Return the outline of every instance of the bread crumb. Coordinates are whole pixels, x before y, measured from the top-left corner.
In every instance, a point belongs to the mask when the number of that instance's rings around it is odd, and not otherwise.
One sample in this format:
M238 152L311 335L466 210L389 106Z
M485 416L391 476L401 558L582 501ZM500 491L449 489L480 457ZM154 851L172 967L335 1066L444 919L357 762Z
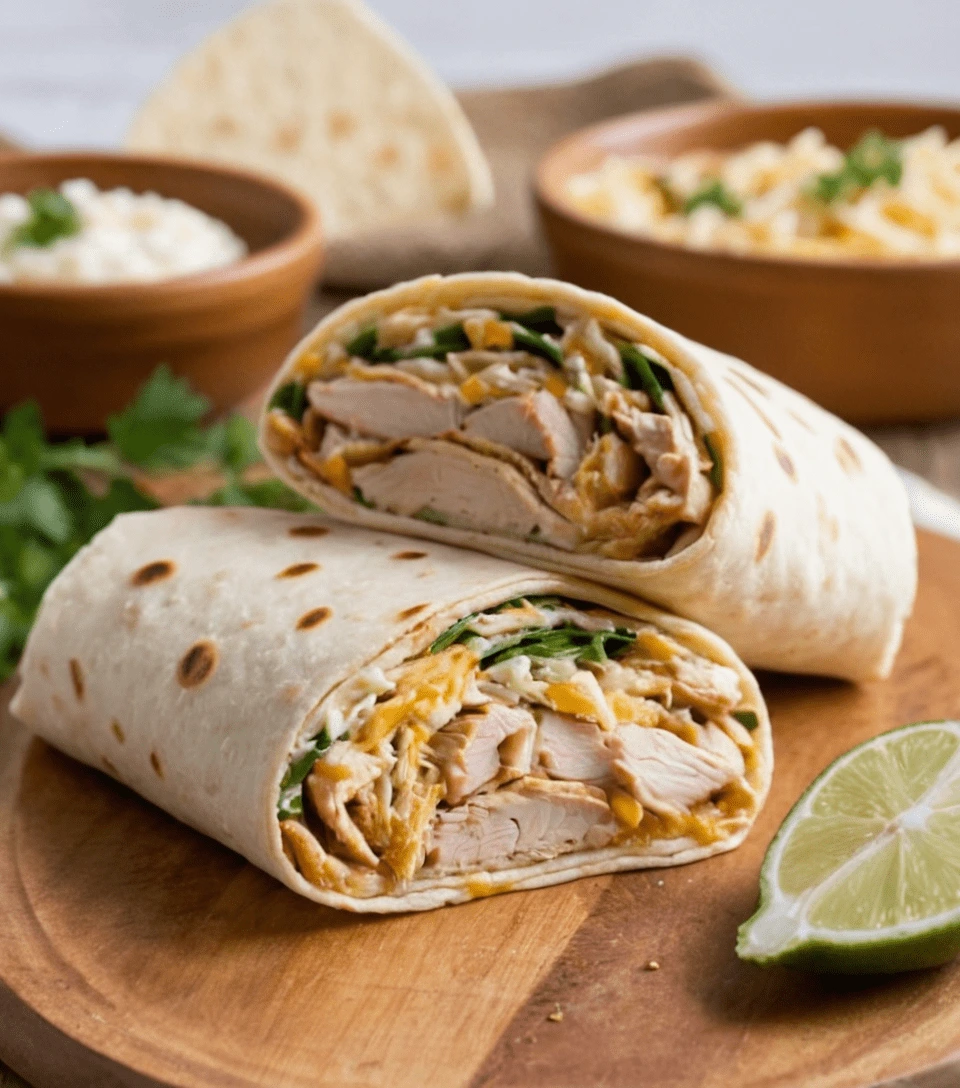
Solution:
M658 961L654 960L649 960L645 966L645 970L650 971L656 971L660 969L660 965Z
M556 1003L555 1010L547 1016L547 1020L557 1023L562 1022L564 1018L563 1012L559 1003Z
M665 883L663 879L660 879L656 881L656 886L659 887L663 887Z

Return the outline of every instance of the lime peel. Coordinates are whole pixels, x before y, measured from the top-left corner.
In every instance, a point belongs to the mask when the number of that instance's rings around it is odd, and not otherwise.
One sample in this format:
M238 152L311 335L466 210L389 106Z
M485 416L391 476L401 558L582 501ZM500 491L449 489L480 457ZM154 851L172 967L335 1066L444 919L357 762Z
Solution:
M764 965L782 965L848 973L892 972L940 965L960 953L960 721L916 722L868 740L837 759L811 785L789 813L768 850L762 867L760 904L756 913L739 928L737 950L739 957Z

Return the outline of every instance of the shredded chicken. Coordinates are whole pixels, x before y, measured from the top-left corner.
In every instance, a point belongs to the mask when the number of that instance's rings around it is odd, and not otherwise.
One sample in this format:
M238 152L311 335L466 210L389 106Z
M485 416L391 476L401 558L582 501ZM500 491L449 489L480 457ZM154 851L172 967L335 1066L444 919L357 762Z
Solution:
M674 390L667 361L652 348L627 343L592 316L545 307L530 326L490 305L459 309L410 307L384 315L357 340L328 343L307 387L309 408L299 426L276 410L269 417L268 442L283 457L293 457L322 480L355 500L400 516L416 516L433 523L540 542L560 549L593 552L615 559L673 556L700 537L715 499L714 449L699 428L707 417L699 405L689 413ZM628 366L623 350L638 353L642 365Z
M753 736L731 715L744 699L737 671L707 658L653 625L550 596L517 599L465 619L428 651L388 670L366 667L324 713L324 728L339 736L315 761L303 784L303 821L285 818L282 827L288 854L306 878L327 887L364 889L359 894L375 894L408 882L504 869L619 843L647 842L652 834L682 836L691 821L703 842L723 835L723 820L750 811Z

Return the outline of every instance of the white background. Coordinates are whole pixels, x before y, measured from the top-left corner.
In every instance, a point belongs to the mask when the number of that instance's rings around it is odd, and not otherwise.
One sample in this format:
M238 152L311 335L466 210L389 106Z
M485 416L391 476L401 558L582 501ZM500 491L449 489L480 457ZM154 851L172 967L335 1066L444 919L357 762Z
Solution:
M652 52L694 52L747 92L760 97L833 94L960 99L960 0L371 0L372 6L391 23L456 87L539 81L587 72L610 62ZM0 0L0 129L32 146L107 146L118 143L138 103L181 53L247 4L242 0Z

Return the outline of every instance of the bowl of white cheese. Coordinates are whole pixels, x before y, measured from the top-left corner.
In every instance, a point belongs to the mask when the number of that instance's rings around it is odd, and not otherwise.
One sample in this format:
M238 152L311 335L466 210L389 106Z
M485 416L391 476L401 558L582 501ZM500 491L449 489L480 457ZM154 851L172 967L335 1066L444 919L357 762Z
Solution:
M233 407L261 387L299 336L305 305L319 273L322 246L318 211L308 199L282 183L245 171L193 161L102 153L16 154L0 158L0 322L4 345L0 357L0 411L26 398L39 401L49 430L61 433L101 432L109 415L122 407L157 365L164 363L186 377L222 411Z

